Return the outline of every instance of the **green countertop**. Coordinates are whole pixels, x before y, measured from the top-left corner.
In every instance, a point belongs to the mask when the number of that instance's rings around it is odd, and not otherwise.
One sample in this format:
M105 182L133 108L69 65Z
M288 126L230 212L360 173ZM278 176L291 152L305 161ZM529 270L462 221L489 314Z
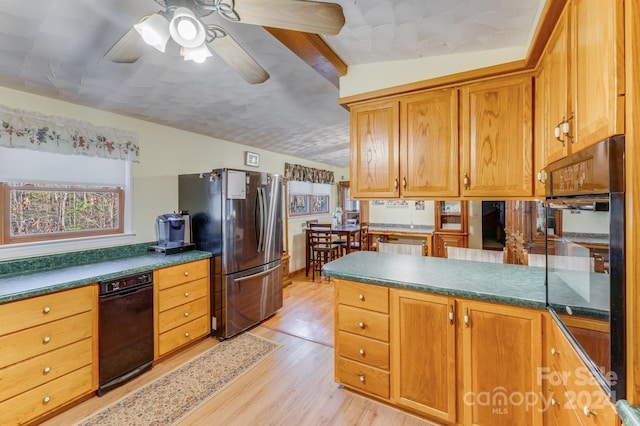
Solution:
M416 290L440 294L535 308L546 308L545 268L505 264L499 264L421 256L417 256L363 251L355 252L328 263L323 268L324 274L328 276L387 286Z
M172 255L166 255L158 253L151 253L113 260L103 261L87 264L37 272L30 272L0 276L0 303L17 300L29 297L72 288L92 283L169 266L212 257L210 252L191 251Z
M628 401L624 400L619 400L616 404L616 408L617 412L625 426L640 426L640 407L635 406L631 405Z

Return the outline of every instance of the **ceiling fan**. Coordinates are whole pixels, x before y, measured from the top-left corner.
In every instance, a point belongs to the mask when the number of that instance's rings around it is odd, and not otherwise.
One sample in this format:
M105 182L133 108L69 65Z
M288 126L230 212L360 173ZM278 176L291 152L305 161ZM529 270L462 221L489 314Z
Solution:
M312 33L331 35L337 34L344 24L344 17L341 6L337 4L302 0L153 0L165 9L150 15L144 16L111 47L104 56L107 60L118 63L133 63L142 56L144 42L164 53L179 55L188 60L203 62L214 52L233 68L248 82L252 84L262 83L270 77L267 71L252 58L231 36L225 29L218 25L206 23L204 18L216 12L228 21Z

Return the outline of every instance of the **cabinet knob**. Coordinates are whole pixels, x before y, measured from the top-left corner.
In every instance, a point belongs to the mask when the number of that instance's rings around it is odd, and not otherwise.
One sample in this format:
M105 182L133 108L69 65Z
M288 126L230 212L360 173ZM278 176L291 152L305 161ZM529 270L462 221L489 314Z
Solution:
M365 300L365 296L363 294L359 294L358 299L359 297L359 300L363 301Z
M558 406L559 404L559 403L555 398L551 398L551 401L550 402L552 406Z
M453 325L454 323L454 315L453 304L450 304L449 307L449 313L448 318L449 316L449 321L450 325Z
M396 177L394 180L394 189L397 190L398 188L398 180Z
M470 323L470 320L468 308L465 307L464 312L464 322L466 327L469 327Z
M561 353L555 348L551 348L551 354L554 355L558 355Z
M45 306L43 309L43 313L46 314L50 312L51 310L52 309L48 306Z
M186 332L184 333L185 337L189 337L189 332Z
M184 276L189 276L189 272L187 271L185 271L184 274Z
M362 356L366 355L365 354L365 350L362 348L359 349L359 354Z
M47 366L47 368L46 366L43 370L43 374L48 374L51 370L51 368Z
M358 324L359 328L364 329L365 327L365 326L364 322L359 322Z
M465 173L464 176L463 180L464 188L465 190L469 189L469 178L467 173Z
M189 312L185 312L184 315L186 317L190 316L189 315Z
M187 292L185 292L184 295L185 297L189 297L189 293Z
M406 189L406 177L403 176L402 183L403 190L404 189Z
M46 404L49 402L50 402L50 396L45 396L43 399L43 403Z
M364 383L365 381L365 376L363 375L359 375L359 379L361 383Z
M51 338L49 336L45 336L43 339L43 343L46 344L50 342Z
M583 408L583 412L586 417L594 416L597 414L591 411L588 406L584 406Z

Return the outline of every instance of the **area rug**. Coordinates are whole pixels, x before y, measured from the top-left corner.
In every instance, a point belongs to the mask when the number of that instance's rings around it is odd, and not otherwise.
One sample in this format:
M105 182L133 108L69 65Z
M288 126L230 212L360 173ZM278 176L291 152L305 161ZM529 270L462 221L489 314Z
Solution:
M278 349L281 345L250 333L246 332L238 336L222 342L214 347L141 388L128 394L112 404L77 423L76 426L107 425L121 426L125 425L130 426L169 425L174 424L204 403L229 384L256 365L268 355Z

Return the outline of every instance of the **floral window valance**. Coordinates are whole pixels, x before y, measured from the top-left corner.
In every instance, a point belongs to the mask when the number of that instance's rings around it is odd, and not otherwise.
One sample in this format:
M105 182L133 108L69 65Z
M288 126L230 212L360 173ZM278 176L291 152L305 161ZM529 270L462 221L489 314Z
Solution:
M295 164L285 163L285 169L284 176L290 180L295 181L303 181L315 183L332 184L334 183L334 172L325 170L317 169Z
M49 116L35 112L19 110L0 105L0 146L12 148L23 148L63 154L75 154L102 157L103 158L139 161L139 149L137 135L133 132L107 127L94 126L90 123L56 116Z

